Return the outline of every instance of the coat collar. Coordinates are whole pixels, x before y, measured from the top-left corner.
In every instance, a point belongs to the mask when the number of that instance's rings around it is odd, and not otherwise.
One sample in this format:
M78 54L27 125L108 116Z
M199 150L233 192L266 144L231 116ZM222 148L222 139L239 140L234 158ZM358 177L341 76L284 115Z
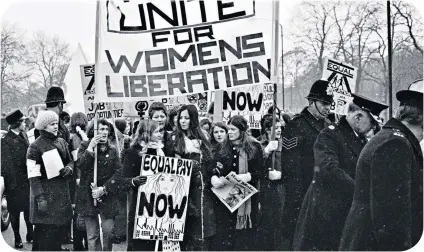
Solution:
M342 116L339 121L339 127L343 133L344 136L347 140L347 146L355 153L359 156L359 155L366 143L366 141L363 137L362 139L358 136L357 135L349 124L346 119L346 116Z
M423 154L418 140L412 132L401 122L397 119L393 118L390 118L387 122L383 127L383 128L390 129L403 133L413 147L414 151L418 156L422 158Z
M58 138L58 136L44 130L41 130L40 132L40 136L47 139L52 140L54 140Z
M23 131L22 133L25 139L22 138L11 130L12 129L9 129L7 135L9 137L13 139L15 139L24 143L28 145L29 145L29 143L27 135Z
M308 107L305 107L300 114L303 115L307 124L318 132L320 132L325 126L325 120L323 119L318 119L318 120L309 112Z

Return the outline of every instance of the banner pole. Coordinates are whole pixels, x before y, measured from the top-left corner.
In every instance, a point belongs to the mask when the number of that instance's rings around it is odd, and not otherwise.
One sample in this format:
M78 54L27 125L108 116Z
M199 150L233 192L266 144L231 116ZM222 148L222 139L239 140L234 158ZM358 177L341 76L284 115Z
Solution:
M96 22L95 43L95 68L99 66L99 52L98 54L99 46L99 42L100 22L100 0L97 0L96 5ZM94 188L97 188L97 161L98 157L97 152L97 144L94 151L95 156L94 163L93 180ZM97 125L97 107L98 103L94 103L96 104L96 108L94 116L94 137L96 137L98 128ZM95 69L95 84L98 80L97 75L98 71ZM97 201L95 198L93 203L95 207L96 205L97 207ZM96 83L95 86L97 86Z
M216 90L214 93L215 97L214 98L214 105L213 118L214 122L222 122L223 118L223 91L221 90Z
M276 114L276 103L277 105L276 98L277 94L276 90L277 88L278 72L278 63L279 59L278 55L279 25L279 0L274 0L272 7L273 11L272 16L272 36L271 69L272 67L271 81L273 84L273 108L272 119L271 140L275 140L275 136ZM275 150L272 154L272 170L275 170Z
M156 240L155 245L155 252L159 251L158 250L159 244L159 240Z

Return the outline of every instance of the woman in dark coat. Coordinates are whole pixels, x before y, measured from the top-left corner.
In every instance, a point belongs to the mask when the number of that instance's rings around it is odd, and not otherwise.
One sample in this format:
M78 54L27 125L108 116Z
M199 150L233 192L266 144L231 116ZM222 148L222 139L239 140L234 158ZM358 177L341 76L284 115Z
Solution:
M277 251L286 250L283 245L282 222L282 213L284 205L285 195L285 190L281 178L282 173L281 158L281 141L282 125L279 119L276 117L275 132L275 140L271 142L271 136L273 124L272 115L265 115L263 118L262 128L264 132L263 136L266 136L260 142L264 152L265 170L265 177L261 179L259 194L261 205L261 210L259 226L258 244L260 250L271 251ZM272 155L275 155L274 164L274 170L272 170Z
M153 251L155 248L155 241L137 239L133 239L133 237L138 187L146 182L146 176L140 176L142 155L145 154L164 156L163 145L161 142L162 134L157 123L151 120L142 120L139 124L136 132L130 147L128 150L124 160L124 177L128 180L125 184L125 190L129 192L129 202L128 225L127 227L129 236L127 250L130 251ZM131 181L135 176L137 179Z
M109 139L112 132L113 125L109 123L106 119L101 119L97 121L98 127L98 135L94 136L94 121L91 122L87 129L88 141L83 141L79 147L77 165L81 172L81 176L80 185L77 191L76 202L76 211L85 224L88 240L88 247L90 251L97 251L102 250L98 217L100 215L102 222L103 244L103 251L112 251L112 233L114 225L114 219L118 212L118 194L121 190L120 183L122 176L122 172L119 153L114 145L110 144ZM93 187L94 169L94 149L97 148L97 185ZM94 199L97 199L97 206L94 206Z
M24 116L20 110L16 110L6 115L6 122L10 125L7 133L1 140L1 174L4 178L7 203L7 209L10 214L11 223L15 239L15 248L19 249L23 248L22 240L19 232L20 220L20 213L24 211L24 217L27 229L26 241L30 242L32 241L33 233L33 228L29 218L29 184L26 163L26 158L27 150L29 146L28 139L25 133L25 127Z
M181 249L185 251L195 251L214 250L210 245L211 239L215 232L215 216L213 206L214 195L211 190L210 180L212 175L212 170L210 166L212 159L212 155L211 146L207 134L200 128L197 108L193 105L184 105L179 109L177 117L178 119L177 128L172 140L171 149L175 151L175 157L194 160L200 163L200 166L195 165L194 168L199 168L199 170L193 170L190 184L188 206L185 225L184 240L181 244Z
M260 143L246 133L248 126L247 121L241 116L233 116L228 123L228 139L216 147L215 152L215 165L218 161L219 170L219 174L215 174L210 183L216 188L223 186L222 178L231 172L235 172L239 179L252 185L258 189L260 179L264 177L264 162L262 149ZM256 238L258 223L259 200L257 195L255 194L238 209L233 214L214 194L215 200L216 221L217 229L216 236L211 250L257 250Z
M27 162L28 176L30 183L30 220L35 225L34 232L34 237L33 250L38 251L57 251L61 250L61 244L64 226L69 224L72 218L72 210L69 186L69 181L72 177L73 167L73 160L69 151L68 146L64 139L58 137L58 115L52 111L40 111L36 120L35 126L40 132L40 137L35 140L30 146L27 153ZM49 179L43 160L43 154L49 151L57 152L62 162L64 167L57 172L60 174L54 173Z

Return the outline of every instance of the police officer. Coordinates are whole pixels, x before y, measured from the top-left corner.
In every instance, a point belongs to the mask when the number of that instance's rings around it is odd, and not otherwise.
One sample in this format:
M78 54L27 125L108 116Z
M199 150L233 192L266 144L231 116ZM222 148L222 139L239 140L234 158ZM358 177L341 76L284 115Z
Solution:
M63 90L60 87L54 86L49 89L47 93L45 102L46 106L46 110L50 110L55 112L58 116L62 115L63 111L63 104L66 103ZM58 137L63 138L69 145L70 141L70 133L63 120L59 117L59 125ZM37 139L40 134L36 129L35 134L35 139L36 137Z
M26 155L29 144L28 139L25 133L26 128L25 119L26 119L20 110L14 110L5 117L6 121L9 125L9 129L6 135L1 140L1 175L4 177L6 196L8 204L8 210L10 213L11 223L15 239L15 248L19 249L23 248L22 240L19 232L20 220L20 212L24 212L24 217L27 228L26 241L31 242L33 238L33 228L29 218L29 198L30 190L26 164Z
M308 187L312 180L314 163L313 149L313 145L318 134L330 121L326 118L330 112L330 105L333 100L332 90L328 81L322 80L318 80L313 84L307 97L310 106L305 107L300 114L295 115L292 120L288 123L282 135L282 171L283 176L282 180L286 190L286 198L283 213L283 235L286 242L286 248L283 250L289 250L291 246L294 231L302 201Z
M376 128L378 124L380 112L389 106L376 102L359 95L352 94L353 102L349 104L347 115L341 117L337 125L330 125L321 131L316 140L313 149L315 159L314 178L304 198L298 219L293 242L293 250L337 250L339 243L344 223L351 205L353 195L356 166L358 157L366 143L366 136L369 131Z
M396 96L400 104L395 116L388 121L377 135L370 140L363 150L357 164L357 175L355 179L355 188L352 205L346 221L339 249L352 251L365 250L405 251L415 246L421 238L423 227L423 176L422 172L423 166L423 154L419 143L423 138L423 79L411 84L408 90L399 91Z

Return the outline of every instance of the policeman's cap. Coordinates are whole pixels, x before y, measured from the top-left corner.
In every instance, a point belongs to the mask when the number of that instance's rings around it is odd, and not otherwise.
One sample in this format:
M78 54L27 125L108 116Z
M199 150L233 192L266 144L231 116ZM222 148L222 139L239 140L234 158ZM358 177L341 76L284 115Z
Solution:
M309 99L321 101L328 104L333 102L333 96L332 89L328 80L316 80L318 81L314 82L310 90L309 95L305 98Z
M48 90L45 102L46 104L50 103L59 102L66 103L66 101L64 97L64 93L62 89L60 87L54 86Z
M401 106L403 105L407 105L417 107L422 109L423 107L423 79L420 79L415 81L411 84L410 85L407 90L402 90L398 92L397 91L396 97L398 101L399 101Z
M17 109L7 114L5 118L7 123L10 125L17 123L26 119L26 118L23 114L19 109Z
M378 122L380 121L379 116L382 111L388 108L388 105L378 102L364 96L358 95L360 94L353 94L352 92L353 99L353 103L358 106L362 109L370 113L373 118Z

